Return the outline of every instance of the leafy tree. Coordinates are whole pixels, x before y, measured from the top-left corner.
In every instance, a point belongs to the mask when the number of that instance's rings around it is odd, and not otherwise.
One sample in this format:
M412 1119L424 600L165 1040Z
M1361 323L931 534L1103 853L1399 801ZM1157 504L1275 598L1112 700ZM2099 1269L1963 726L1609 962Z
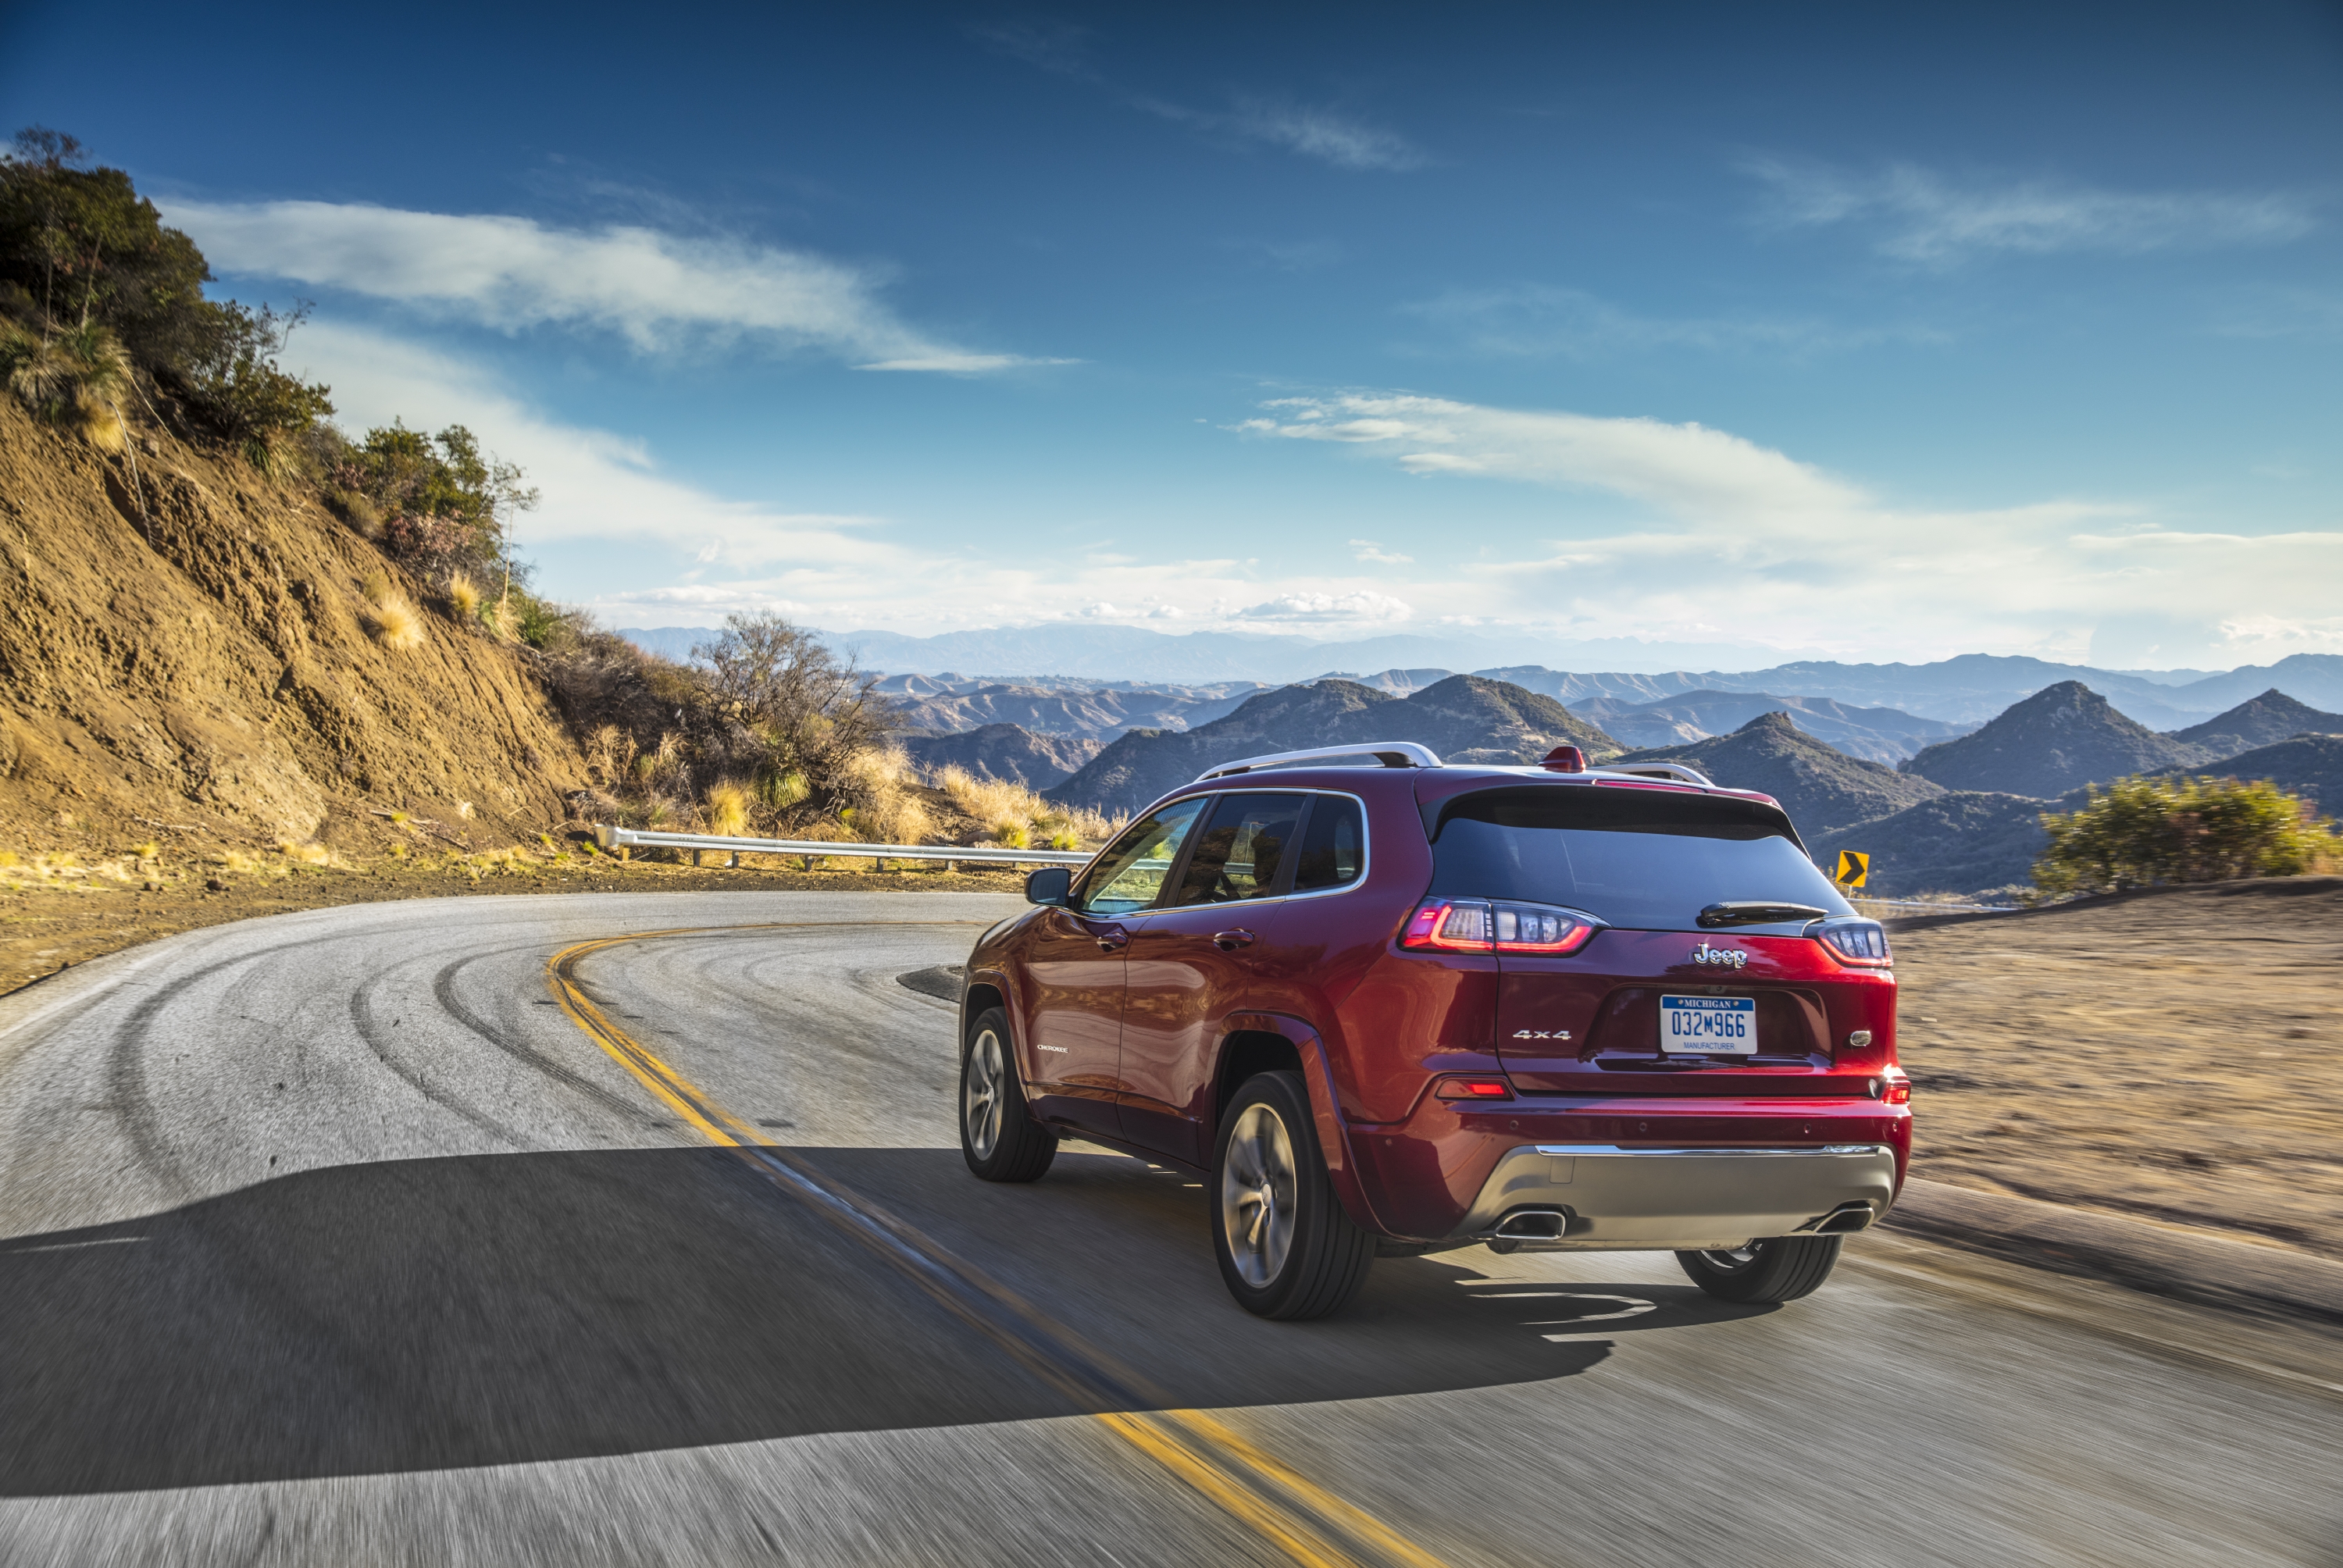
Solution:
M2339 849L2330 819L2316 816L2312 804L2269 783L2207 778L2131 778L2091 791L2086 804L2073 813L2045 813L2041 819L2050 841L2034 867L2035 884L2046 892L2108 891L2151 885L2299 874L2330 861Z

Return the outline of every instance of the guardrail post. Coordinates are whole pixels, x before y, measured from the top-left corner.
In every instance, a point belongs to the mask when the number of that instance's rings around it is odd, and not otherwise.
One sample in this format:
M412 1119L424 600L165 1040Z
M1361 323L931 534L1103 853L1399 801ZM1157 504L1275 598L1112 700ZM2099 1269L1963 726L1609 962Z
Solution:
M727 865L727 869L738 869L739 862L739 852L736 849L730 853Z

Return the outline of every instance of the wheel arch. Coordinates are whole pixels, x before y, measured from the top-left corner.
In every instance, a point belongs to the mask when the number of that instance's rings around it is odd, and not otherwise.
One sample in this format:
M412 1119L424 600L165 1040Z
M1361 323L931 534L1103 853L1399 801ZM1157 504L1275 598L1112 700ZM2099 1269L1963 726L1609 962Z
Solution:
M1224 1111L1247 1079L1261 1071L1294 1070L1302 1077L1312 1110L1314 1128L1334 1192L1354 1222L1377 1234L1391 1233L1377 1219L1361 1186L1322 1042L1316 1030L1303 1021L1282 1014L1242 1013L1226 1020L1214 1073L1211 1124L1204 1129L1203 1146L1208 1151L1216 1148Z

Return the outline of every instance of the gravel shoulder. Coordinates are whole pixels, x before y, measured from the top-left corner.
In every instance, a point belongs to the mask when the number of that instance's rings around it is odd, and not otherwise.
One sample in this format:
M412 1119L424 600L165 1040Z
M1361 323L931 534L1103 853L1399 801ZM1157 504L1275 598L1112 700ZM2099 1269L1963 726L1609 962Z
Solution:
M1893 927L1901 990L1899 1055L1916 1081L1916 1174L1936 1182L2221 1232L2237 1239L2343 1258L2343 877L2306 877L2150 890L2007 915L1918 918Z

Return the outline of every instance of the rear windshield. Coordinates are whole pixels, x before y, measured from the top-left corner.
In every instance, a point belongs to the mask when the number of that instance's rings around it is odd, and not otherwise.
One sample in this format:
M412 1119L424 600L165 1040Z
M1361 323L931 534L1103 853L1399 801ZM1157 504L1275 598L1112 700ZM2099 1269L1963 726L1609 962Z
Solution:
M1579 785L1500 789L1463 796L1444 803L1435 827L1433 895L1517 900L1568 906L1622 928L1691 930L1703 906L1724 901L1765 900L1806 904L1836 915L1853 914L1851 907L1791 838L1783 817L1754 802L1685 793ZM1755 932L1798 930L1793 925L1738 928Z

